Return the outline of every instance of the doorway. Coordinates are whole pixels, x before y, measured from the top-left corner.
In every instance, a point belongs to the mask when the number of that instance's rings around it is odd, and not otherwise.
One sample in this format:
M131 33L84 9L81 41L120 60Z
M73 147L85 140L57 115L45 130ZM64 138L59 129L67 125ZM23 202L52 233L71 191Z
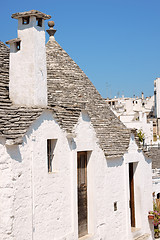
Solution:
M87 214L87 153L86 151L84 152L78 152L77 155L77 185L78 203L78 236L81 237L87 234L88 234L88 226L87 221L88 223Z
M135 208L134 193L134 174L133 167L133 163L129 163L129 179L130 195L130 207L131 223L131 227L135 227Z

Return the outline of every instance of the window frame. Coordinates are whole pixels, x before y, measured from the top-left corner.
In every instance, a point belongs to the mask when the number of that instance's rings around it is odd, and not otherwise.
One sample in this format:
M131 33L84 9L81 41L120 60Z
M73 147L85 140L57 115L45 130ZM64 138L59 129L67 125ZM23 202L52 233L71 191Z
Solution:
M48 173L51 173L55 171L54 160L55 153L55 149L57 141L57 139L47 139L47 165Z
M22 17L22 24L24 25L28 25L30 22L30 17L29 16L27 17Z

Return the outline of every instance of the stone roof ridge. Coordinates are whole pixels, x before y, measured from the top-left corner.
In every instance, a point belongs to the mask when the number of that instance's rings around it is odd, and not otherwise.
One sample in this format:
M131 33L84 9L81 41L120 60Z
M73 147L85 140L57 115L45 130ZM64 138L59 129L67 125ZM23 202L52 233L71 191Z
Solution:
M15 19L22 18L23 17L34 16L45 19L46 21L46 19L50 19L51 17L51 16L41 12L37 10L29 10L31 11L21 12L20 12L12 14L12 16L11 17Z
M6 44L9 44L21 41L21 39L20 38L17 38L13 39L6 41Z

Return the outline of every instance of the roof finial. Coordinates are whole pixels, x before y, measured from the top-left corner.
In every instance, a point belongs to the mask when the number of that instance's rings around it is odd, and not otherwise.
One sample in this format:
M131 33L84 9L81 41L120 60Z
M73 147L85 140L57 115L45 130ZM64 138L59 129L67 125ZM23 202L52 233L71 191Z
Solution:
M48 25L50 28L47 30L46 30L50 37L53 36L54 36L54 35L56 31L57 30L53 29L54 25L55 25L54 21L50 21L49 20Z

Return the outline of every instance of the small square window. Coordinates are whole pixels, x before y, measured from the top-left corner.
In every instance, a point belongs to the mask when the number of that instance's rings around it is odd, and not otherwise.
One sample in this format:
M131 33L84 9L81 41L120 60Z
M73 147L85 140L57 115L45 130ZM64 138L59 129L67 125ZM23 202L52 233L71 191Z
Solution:
M54 156L55 148L57 140L55 139L47 139L47 156L48 168L48 172L53 172L55 166L54 165Z
M42 27L42 18L36 18L37 22L37 26Z
M28 25L29 23L30 17L23 17L22 20L22 24L24 25Z
M20 49L20 41L18 42L16 42L16 48L18 52Z

